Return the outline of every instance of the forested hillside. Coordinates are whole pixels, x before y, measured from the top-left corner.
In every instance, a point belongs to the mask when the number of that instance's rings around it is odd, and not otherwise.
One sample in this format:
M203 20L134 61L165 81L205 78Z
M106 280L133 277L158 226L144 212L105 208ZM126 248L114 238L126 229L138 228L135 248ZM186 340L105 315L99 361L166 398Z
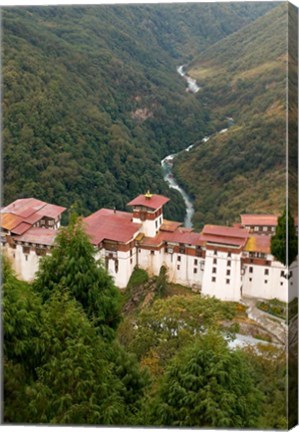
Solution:
M286 119L287 23L288 5L284 4L279 6L254 22L210 47L190 64L188 73L198 81L202 88L197 97L210 109L224 116L234 117L234 125L227 131L194 148L179 159L175 167L176 175L194 197L196 213L194 221L197 226L207 223L231 223L239 220L238 216L240 212L279 212L284 205L285 181Z
M168 190L161 176L160 159L167 154L185 147L218 127L218 114L203 106L203 100L185 92L185 85L176 72L176 67L229 34L234 32L274 6L274 3L202 4L123 6L10 8L3 9L3 120L4 204L17 198L32 196L68 207L75 203L79 212L86 214L103 206L123 209L131 198L149 188L156 193L163 193L171 197L167 215L182 220L184 213L183 201L177 192Z

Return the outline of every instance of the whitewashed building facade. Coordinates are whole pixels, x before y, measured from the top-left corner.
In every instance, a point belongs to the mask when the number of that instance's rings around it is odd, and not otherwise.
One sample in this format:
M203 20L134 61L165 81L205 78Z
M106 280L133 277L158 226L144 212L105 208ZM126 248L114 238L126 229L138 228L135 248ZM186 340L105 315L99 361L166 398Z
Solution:
M170 200L160 195L147 194L139 196L127 204L132 208L132 213L108 209L102 209L84 218L85 228L97 252L95 256L101 260L119 288L125 288L135 267L143 268L151 275L158 275L162 266L167 268L169 281L187 286L206 295L214 296L222 300L239 301L243 295L266 299L277 298L285 302L297 297L298 274L297 259L288 270L271 255L270 250L271 235L275 233L277 217L272 215L241 215L241 223L232 227L212 225L205 225L200 234L183 227L181 223L165 220L163 216L163 206ZM18 200L1 210L2 246L11 260L18 275L28 281L33 280L39 264L40 257L46 253L50 253L60 222L61 213L66 209L32 199Z

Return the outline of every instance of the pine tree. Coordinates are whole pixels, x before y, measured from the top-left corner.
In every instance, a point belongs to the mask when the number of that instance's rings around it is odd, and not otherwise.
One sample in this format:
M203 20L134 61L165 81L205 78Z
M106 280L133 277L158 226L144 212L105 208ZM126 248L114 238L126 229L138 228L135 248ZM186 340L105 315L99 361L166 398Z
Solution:
M4 420L9 423L91 424L121 425L133 422L147 381L146 376L139 368L137 362L132 355L127 354L116 341L108 341L99 334L90 321L79 302L75 300L66 289L63 293L58 284L43 305L39 294L34 292L30 284L18 280L6 262L4 268L4 297L3 301L4 331Z
M41 293L44 301L48 299L51 295L52 291L58 287L61 291L67 290L83 307L88 317L104 336L113 337L113 331L117 326L120 320L120 295L119 291L115 286L112 279L103 267L101 263L95 260L95 250L84 230L82 219L72 217L69 226L61 229L56 239L56 243L50 256L46 256L41 262L37 277L34 283L34 288Z
M210 333L202 337L197 343L190 345L176 356L167 368L156 398L152 406L150 415L147 420L156 425L180 427L194 427L231 428L256 427L262 393L255 389L244 355L241 351L230 350L222 337L215 333Z
M278 218L278 222L275 235L271 239L271 254L280 262L285 265L290 265L296 258L298 251L298 239L296 234L296 230L294 220L289 211L289 209L287 214L286 208L282 215ZM288 236L287 234L287 226L288 228ZM289 241L287 243L287 236Z

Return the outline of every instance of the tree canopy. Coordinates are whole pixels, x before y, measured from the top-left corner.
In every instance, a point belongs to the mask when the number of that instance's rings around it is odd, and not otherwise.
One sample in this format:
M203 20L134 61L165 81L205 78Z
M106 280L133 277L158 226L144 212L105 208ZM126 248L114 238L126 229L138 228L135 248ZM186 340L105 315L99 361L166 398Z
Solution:
M120 295L119 291L115 286L111 277L103 267L101 263L95 259L95 250L84 230L83 222L80 218L72 217L72 219L67 227L61 228L56 238L54 247L51 252L51 255L45 256L41 261L37 276L33 285L36 291L40 292L44 301L48 299L54 290L66 291L81 304L87 315L96 327L106 336L112 335L118 324L120 319Z
M194 345L188 347L177 355L167 368L150 416L151 421L157 425L181 427L219 427L226 428L235 427L239 428L255 426L259 413L262 394L256 389L243 353L237 350L230 350L223 338L215 333L211 332L201 337Z
M296 229L295 225L294 220L288 207L288 210L285 209L282 215L278 218L278 222L275 235L271 239L271 252L274 257L283 264L289 266L296 259L298 252L298 238L296 234Z
M138 410L147 380L146 374L141 371L133 355L127 354L117 342L111 342L101 336L86 315L81 305L71 295L68 291L54 290L43 305L39 294L35 293L29 284L17 280L5 263L4 300L3 307L4 315L4 422L21 423L83 424L121 424L132 423L132 418Z

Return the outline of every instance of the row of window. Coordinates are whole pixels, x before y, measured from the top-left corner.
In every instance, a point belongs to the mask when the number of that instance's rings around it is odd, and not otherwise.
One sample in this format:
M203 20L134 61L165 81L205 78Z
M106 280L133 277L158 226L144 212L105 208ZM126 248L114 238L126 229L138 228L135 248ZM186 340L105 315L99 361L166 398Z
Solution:
M262 226L264 227L260 226L251 226L251 230L253 227L253 230L257 232L258 231L263 231L265 232L270 231L274 232L275 231L275 227L273 226L269 227L271 226Z
M196 268L194 268L193 271L194 274L197 274L198 273L198 269ZM180 270L180 265L177 265L177 270Z
M269 269L264 269L264 275L269 275ZM251 265L249 268L249 273L253 273L253 268ZM282 270L280 274L280 277L284 277L285 275L284 271Z
M214 276L212 276L211 280L213 281L211 282L216 282L216 277ZM230 284L230 279L226 279L226 284Z
M194 265L198 265L198 259L194 259ZM181 257L182 256L178 255L177 260L179 262L181 262Z
M229 257L233 256L232 255L231 252L228 252L227 255ZM217 250L214 250L214 255L218 255L218 254Z

